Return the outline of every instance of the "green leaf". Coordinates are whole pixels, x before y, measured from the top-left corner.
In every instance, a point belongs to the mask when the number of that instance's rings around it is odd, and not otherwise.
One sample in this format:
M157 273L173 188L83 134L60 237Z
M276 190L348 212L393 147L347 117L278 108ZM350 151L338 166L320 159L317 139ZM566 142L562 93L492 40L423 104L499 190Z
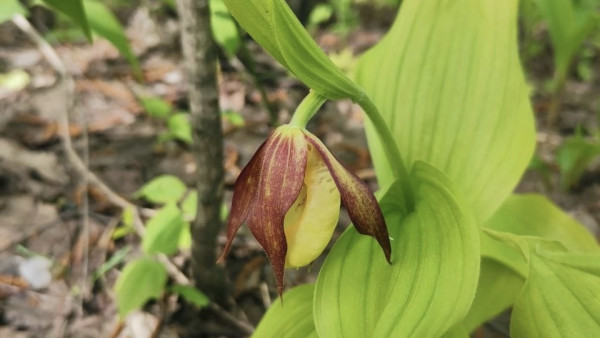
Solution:
M560 77L564 78L575 55L581 48L583 43L597 23L597 19L593 2L588 5L584 5L585 1L580 2L569 0L535 0L547 23L554 49L554 60L556 71Z
M113 44L125 58L129 62L136 77L141 78L142 74L139 62L132 49L126 36L122 26L110 9L102 2L94 0L85 0L84 3L85 10L87 14L87 19L91 28L95 33L104 38ZM55 1L63 1L61 0L52 0Z
M124 318L128 313L141 307L150 299L157 299L162 295L167 279L167 272L162 264L149 258L141 258L126 265L115 284L115 291L117 299L117 305L120 317Z
M177 177L172 175L162 175L157 177L156 177L146 184L139 190L135 194L136 197L142 197L153 203L162 203L177 202L184 194L187 189L186 185Z
M157 118L167 118L170 113L171 113L173 109L170 103L162 99L155 97L141 97L140 101L145 111L151 116Z
M189 222L185 222L185 225L180 234L179 240L178 242L178 246L180 250L188 250L190 249L192 244L191 231L191 227Z
M146 233L142 240L143 251L149 254L156 253L163 253L168 255L175 253L178 249L182 232L186 229L186 223L183 219L182 213L174 203L169 203L157 212L148 222L146 226Z
M17 0L4 0L0 2L0 23L10 20L14 15L18 14L27 15L28 13L27 9L21 5L21 3Z
M462 326L467 332L471 332L482 324L498 315L513 305L525 282L525 278L506 266L492 259L483 258L481 261L481 269L475 298L467 315L462 322Z
M600 155L600 143L586 140L583 136L580 128L578 128L574 136L567 138L563 144L559 148L557 152L556 160L559 166L561 174L561 185L564 190L568 189L579 181L581 177L590 164Z
M308 21L308 27L315 27L325 22L330 19L333 14L333 9L331 4L327 3L320 3L315 6L311 12Z
M318 46L310 36L284 1L280 0L273 0L273 27L280 50L286 61L291 72L310 88L320 95L333 100L337 99L350 98L354 101L359 100L364 94L361 88L349 79L327 56Z
M570 216L556 206L544 196L536 194L528 194L520 195L515 194L509 197L497 212L484 226L485 228L525 236L536 236L557 241L570 250L576 252L600 252L600 247L590 232ZM482 255L486 255L486 249L482 242Z
M224 0L210 0L209 4L210 6L211 18L210 16L212 35L215 40L226 52L230 56L234 56L239 48L240 47L241 41L238 30L235 23L231 17L223 1Z
M272 0L248 0L244 1L234 0L223 0L227 7L230 13L238 22L253 38L261 46L274 58L285 67L289 69L285 60L279 49L276 37L274 33L272 21Z
M478 237L478 228L462 202L457 199L456 190L445 175L428 164L419 161L414 164L411 175L414 184L417 204L414 213L406 215L394 206L400 185L393 185L381 201L392 242L392 266L388 265L376 242L371 238L359 235L352 226L339 239L328 256L318 277L315 292L314 316L319 337L433 337L443 335L466 315L474 296L478 278L480 251Z
M187 221L193 221L197 215L198 199L198 194L196 190L189 191L189 193L181 203L181 209L183 213L184 219Z
M43 0L44 3L56 10L64 14L68 17L77 25L83 30L87 38L91 41L92 37L90 27L92 23L88 22L90 13L89 11L86 17L86 11L84 11L84 7L81 0Z
M175 293L176 293L182 297L187 301L199 307L199 308L206 307L210 302L209 298L202 292L196 288L192 286L186 285L175 285L170 288Z
M534 236L560 242L563 246L574 252L600 252L600 248L593 237L584 227L558 208L544 196L532 194L510 196L494 215L484 225L483 229L490 229L504 233L523 236ZM526 278L528 274L528 264L520 252L513 247L484 233L481 237L481 253L482 257L501 263L522 278ZM490 306L501 308L503 303L495 305L490 298ZM482 292L481 297L487 297Z
M556 252L553 247L548 251L545 243L540 243L530 252L529 267L530 273L520 297L516 302L513 309L511 320L511 336L516 337L540 338L553 337L600 337L600 254L574 253Z
M417 160L426 161L443 171L462 191L480 224L492 215L517 184L533 153L535 143L534 122L526 86L518 59L516 14L518 0L492 1L458 0L449 2L445 0L405 0L391 30L380 43L362 57L357 70L358 81L376 105L394 134L397 144L408 168ZM390 184L394 179L377 135L372 125L367 121L367 136L380 187Z
M445 338L468 338L470 337L467 330L461 325L459 325L454 327L441 337Z
M234 126L239 127L243 127L245 124L245 120L243 116L238 112L228 110L221 112L222 116Z
M173 137L182 141L189 145L193 144L192 131L192 127L190 122L188 119L188 114L182 113L177 113L170 116L167 122L168 128Z
M275 337L279 338L318 337L313 320L313 298L314 284L306 284L294 288L283 294L283 303L275 302L264 315L252 337L258 338Z
M317 93L329 99L351 98L356 101L364 95L362 89L345 76L333 63L317 45L307 32L288 6L283 0L250 0L246 1L224 0L230 12L242 27L270 54L300 80Z
M123 210L121 217L121 221L122 225L114 229L112 236L112 239L118 239L123 237L133 232L134 232L134 211L132 207L128 207Z

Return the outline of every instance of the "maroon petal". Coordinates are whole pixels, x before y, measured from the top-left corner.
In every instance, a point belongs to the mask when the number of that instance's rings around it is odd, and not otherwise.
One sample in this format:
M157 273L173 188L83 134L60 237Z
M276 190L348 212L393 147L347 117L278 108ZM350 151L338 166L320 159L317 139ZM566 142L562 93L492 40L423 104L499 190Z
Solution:
M331 154L320 140L315 136L307 132L306 137L309 143L311 143L320 154L329 169L332 176L337 186L341 196L342 203L346 208L357 232L374 237L382 248L387 261L391 264L391 248L389 236L383 215L375 197L364 182L348 170Z
M266 144L264 150L265 154L261 168L260 179L256 196L256 201L250 213L247 223L254 236L264 249L271 263L276 279L279 294L281 295L283 291L284 270L287 247L283 224L286 213L293 204L299 194L303 183L307 159L307 144L303 133L299 128L287 126L277 128Z
M222 262L229 251L233 240L237 232L247 218L253 202L255 201L256 193L258 188L259 176L261 171L261 167L265 153L265 146L269 140L266 140L259 148L248 164L244 168L239 175L236 181L233 196L231 209L228 220L227 240L222 253L217 262Z

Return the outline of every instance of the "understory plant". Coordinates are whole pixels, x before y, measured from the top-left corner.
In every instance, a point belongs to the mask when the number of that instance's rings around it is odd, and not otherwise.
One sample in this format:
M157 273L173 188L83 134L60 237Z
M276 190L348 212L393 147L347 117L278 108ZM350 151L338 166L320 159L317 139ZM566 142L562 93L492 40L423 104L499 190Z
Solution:
M337 219L339 204L336 199L311 208L309 193L315 187L337 189L354 222L335 243L319 273L316 283L291 288L268 310L255 332L255 337L467 337L472 330L512 306L510 330L513 337L600 337L600 246L588 231L545 198L537 194L517 195L512 192L532 157L535 145L534 120L517 51L517 0L497 1L463 0L405 0L389 33L359 60L355 82L346 77L317 46L283 0L224 0L231 14L248 33L283 66L311 89L289 124L274 131L237 180L229 226L227 247L241 224L246 222L269 256L281 292L284 286L284 267L308 264L318 255L331 236L331 219ZM379 185L378 207L363 188L304 126L325 100L349 99L361 106L366 114L366 131ZM307 175L318 167L324 178L311 183ZM303 255L301 264L291 264L291 253ZM296 233L303 233L304 239L297 243ZM376 221L380 211L385 221Z

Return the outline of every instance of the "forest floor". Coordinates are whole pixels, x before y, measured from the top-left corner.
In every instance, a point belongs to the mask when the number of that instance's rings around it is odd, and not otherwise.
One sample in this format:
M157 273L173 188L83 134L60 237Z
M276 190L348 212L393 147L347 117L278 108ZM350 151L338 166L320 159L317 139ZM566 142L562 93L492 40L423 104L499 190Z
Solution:
M57 76L35 45L9 21L0 26L0 72L21 69L29 74L29 85L18 91L0 89L0 337L150 337L160 323L162 337L177 336L181 328L174 321L178 308L177 301L170 299L149 304L144 312L135 312L122 324L118 318L112 288L122 264L98 276L93 274L120 250L128 246L127 261L139 255L140 238L133 234L114 240L111 235L121 221L121 210L110 202L103 192L91 186L89 193L89 207L86 213L85 186L80 174L67 159L60 141L61 119L67 111L69 97L63 87L56 86ZM165 123L146 114L138 98L142 96L161 97L179 110L188 110L176 17L171 12L157 16L141 6L126 13L127 33L142 64L144 82L134 80L128 65L108 42L55 44L55 48L75 81L73 115L69 116L69 133L75 149L87 162L88 168L116 193L142 207L151 214L153 206L133 197L134 193L152 178L162 174L175 174L189 186L194 186L195 163L189 147L182 142L158 140L166 128ZM556 150L579 124L589 130L597 129L600 86L600 72L587 82L569 78L562 94L559 119L551 129L544 123L550 99L542 88L551 75L551 54L549 50L524 63L533 91L532 102L538 123L538 155L545 169L528 169L517 189L518 192L538 192L547 196L596 234L600 234L600 166L597 160L588 167L581 181L568 191L560 189L560 175L555 158ZM224 116L226 188L225 204L229 205L235 178L271 130L269 115L261 102L261 96L252 79L239 63L223 60L219 80L221 110L236 112L244 123ZM236 315L254 326L277 295L267 259L247 230L243 230L226 264L232 287L232 297L240 310ZM363 130L363 114L351 101L327 102L309 127L351 169L375 188L376 184ZM253 43L246 41L259 69L272 75L263 83L269 102L283 124L308 91ZM322 31L316 34L319 45L348 64L380 39L390 19L378 24L359 26L346 36ZM50 271L52 278L37 289L21 276L34 255L43 255L52 261L51 267L37 267L39 275ZM286 275L287 287L315 280L324 255L312 267L289 271ZM241 332L218 317L200 336L242 336ZM480 336L508 336L501 321L480 332ZM190 252L181 252L173 260L184 267ZM336 236L340 235L350 219L342 215ZM89 233L82 231L82 220L86 214L89 221ZM596 69L600 69L600 57L595 57ZM218 242L224 243L224 232Z

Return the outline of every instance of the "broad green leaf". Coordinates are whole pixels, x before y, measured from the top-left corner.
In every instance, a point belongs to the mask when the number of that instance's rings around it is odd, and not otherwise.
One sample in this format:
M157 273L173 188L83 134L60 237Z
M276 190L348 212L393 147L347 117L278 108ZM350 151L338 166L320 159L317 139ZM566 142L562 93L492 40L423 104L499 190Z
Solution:
M87 38L91 41L92 37L90 27L92 25L88 22L90 14L88 11L87 15L81 0L43 0L43 2L52 8L64 14L68 17L77 25L83 30Z
M558 252L553 249L545 250L545 243L541 243L530 253L529 266L529 277L519 298L514 305L511 320L511 336L516 337L539 338L556 337L600 337L600 254Z
M192 286L188 285L175 285L170 289L181 296L187 301L201 308L207 306L210 302L209 298L202 292L196 288Z
M561 185L564 190L566 190L577 183L587 168L600 154L600 143L591 141L584 138L579 127L574 136L568 138L559 148L557 152L556 160L561 172Z
M581 225L557 207L544 196L533 194L510 196L498 210L484 225L484 229L491 229L508 234L523 236L535 236L549 240L556 240L571 251L578 252L600 252L600 248L591 234ZM489 277L483 264L476 300L465 321L465 327L470 330L492 317L510 305L514 299L511 295L516 292L519 280L523 283L529 272L528 264L522 254L512 246L493 238L485 233L481 237L481 254L489 269L493 269L496 278ZM502 267L498 266L492 267L492 262L500 263Z
M126 36L122 26L110 9L102 2L94 0L85 0L84 3L85 11L87 14L87 19L91 28L95 33L109 41L114 45L130 64L135 75L140 78L142 74L139 62L132 49ZM53 0L56 1L63 1L61 0Z
M479 224L489 218L514 188L532 156L535 140L533 117L517 51L517 0L495 1L456 0L405 0L393 26L381 42L362 57L357 72L358 80L383 115L395 136L397 144L408 168L417 160L423 160L442 170L463 192ZM380 186L386 186L394 180L383 149L372 125L367 120L367 136Z
M172 254L177 251L183 231L186 230L186 223L183 219L182 213L174 203L169 203L158 211L147 223L146 228L146 232L142 240L142 246L144 251L149 254L156 253Z
M459 325L454 327L441 337L445 338L468 338L470 337L468 331L461 325Z
M150 299L157 299L162 295L167 279L167 272L162 264L150 258L141 258L127 264L120 275L115 284L115 290L117 301L117 305L120 317L124 318L128 313L141 307Z
M18 14L27 15L28 13L27 9L17 0L2 0L0 3L0 23L4 22L11 19L14 15Z
M313 320L313 298L314 284L306 284L294 288L284 293L282 297L283 303L276 301L265 314L261 320L252 337L257 338L277 338L318 337Z
M223 0L232 15L239 23L263 48L300 80L317 93L329 99L351 98L353 100L359 100L364 94L361 89L341 72L317 45L307 32L286 3L282 0Z
M218 44L224 49L229 56L232 56L236 54L241 42L238 30L235 23L231 17L223 1L224 0L211 0L209 1L211 16L210 18L211 22L211 28L213 37Z
M320 337L434 337L443 335L466 315L475 294L479 270L480 251L478 237L478 228L462 202L456 197L456 190L445 175L428 164L418 161L412 168L411 178L414 183L416 198L416 210L409 215L403 214L400 208L394 206L400 185L393 185L382 199L381 204L392 240L392 266L388 265L376 242L371 238L359 235L353 227L349 228L336 243L326 260L317 280L314 299L314 314L317 330Z
M513 305L525 282L524 278L513 270L494 260L486 258L481 259L481 267L477 289L475 298L467 315L462 322L462 327L469 333L482 324L498 315Z
M167 121L167 125L170 132L173 137L184 142L189 145L193 144L192 131L192 127L190 122L188 119L188 114L182 113L177 113L169 117Z
M186 185L177 177L172 175L162 175L157 177L156 177L144 185L140 190L135 193L135 197L142 197L153 203L162 203L177 202L184 194L187 189Z
M150 116L158 118L167 118L170 113L171 113L173 109L170 103L162 99L155 97L141 97L140 101L144 109Z

